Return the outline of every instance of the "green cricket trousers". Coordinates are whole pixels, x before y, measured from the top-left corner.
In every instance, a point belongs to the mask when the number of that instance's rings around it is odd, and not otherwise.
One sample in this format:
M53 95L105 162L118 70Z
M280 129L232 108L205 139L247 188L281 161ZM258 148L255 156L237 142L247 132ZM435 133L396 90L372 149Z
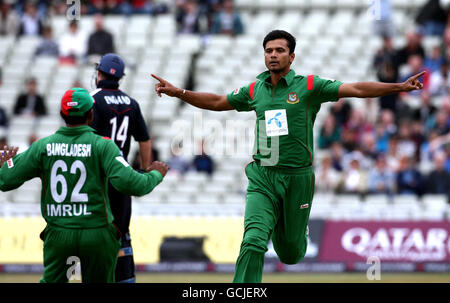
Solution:
M79 260L81 267L81 275L83 283L114 283L115 268L120 247L120 234L114 225L110 224L104 227L97 228L75 229L65 228L47 225L40 237L44 240L44 270L43 277L40 282L45 283L66 283L75 271L75 260Z
M260 283L262 279L264 256L267 251L267 244L271 237L276 252L281 262L288 264L296 264L305 256L307 245L307 225L314 193L315 178L312 167L285 169L267 166L262 166L256 162L251 162L246 166L245 171L249 181L247 191L244 224L244 233L236 265L233 283Z

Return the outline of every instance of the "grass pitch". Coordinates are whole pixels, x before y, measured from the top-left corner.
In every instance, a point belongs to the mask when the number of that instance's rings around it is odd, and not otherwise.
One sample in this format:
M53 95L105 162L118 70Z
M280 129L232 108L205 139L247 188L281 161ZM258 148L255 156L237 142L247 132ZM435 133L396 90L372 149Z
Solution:
M450 283L450 273L444 273L440 274L432 273L381 273L381 280L377 281L372 281L367 279L365 273L341 273L337 274L329 273L272 273L263 275L263 283ZM228 283L232 282L233 274L207 273L137 273L137 283ZM39 274L8 274L2 273L0 276L0 283L37 283L42 276Z

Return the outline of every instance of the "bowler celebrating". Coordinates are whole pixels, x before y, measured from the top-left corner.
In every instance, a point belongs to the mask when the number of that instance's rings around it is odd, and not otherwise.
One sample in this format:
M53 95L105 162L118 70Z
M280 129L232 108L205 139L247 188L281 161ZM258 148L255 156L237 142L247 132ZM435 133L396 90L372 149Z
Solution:
M286 31L275 30L267 34L263 41L265 64L268 70L257 76L257 81L236 90L227 95L219 95L189 91L175 87L164 79L153 75L159 82L155 87L158 95L164 94L178 98L194 106L204 109L219 111L231 110L244 111L255 111L257 116L254 161L246 166L245 171L249 181L247 191L243 238L235 269L234 282L261 282L265 254L268 242L271 237L276 252L282 262L288 264L298 263L305 256L307 244L307 225L314 193L315 179L312 167L313 161L313 128L315 119L322 103L345 97L369 98L421 89L423 85L418 80L424 73L417 74L403 83L360 82L350 84L324 79L314 75L305 76L296 74L290 67L295 57L296 39Z

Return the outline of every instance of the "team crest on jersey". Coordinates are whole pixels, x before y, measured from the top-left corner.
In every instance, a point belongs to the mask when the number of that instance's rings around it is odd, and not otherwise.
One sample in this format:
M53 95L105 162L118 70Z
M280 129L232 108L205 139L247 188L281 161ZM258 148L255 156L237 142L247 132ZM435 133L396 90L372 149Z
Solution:
M237 95L239 92L240 88L236 88L233 93L233 95Z
M299 102L299 100L298 96L296 92L291 92L290 94L289 92L288 99L285 101L290 104L295 104Z

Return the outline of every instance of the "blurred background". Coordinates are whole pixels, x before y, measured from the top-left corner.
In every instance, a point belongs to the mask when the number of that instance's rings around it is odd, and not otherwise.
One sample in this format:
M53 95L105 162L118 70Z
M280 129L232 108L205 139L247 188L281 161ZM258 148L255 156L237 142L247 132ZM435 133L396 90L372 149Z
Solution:
M365 81L399 82L418 72L425 71L424 90L372 99L342 99L335 103L325 103L317 116L314 129L316 188L310 219L310 243L305 261L289 266L280 264L270 243L265 265L266 274L290 274L280 281L295 281L292 274L360 272L364 281L368 257L379 257L383 272L406 273L437 273L441 280L450 282L450 70L450 1L442 0L165 0L97 0L68 3L64 1L4 1L0 2L0 144L19 145L21 153L33 142L56 131L64 123L59 116L60 100L65 90L75 86L95 90L94 65L104 53L116 52L126 61L126 71L119 87L139 102L152 136L152 159L166 161L173 167L162 183L149 195L134 199L131 232L138 274L150 273L226 273L225 282L230 282L243 233L246 181L244 166L251 161L252 130L247 135L229 126L229 122L246 121L251 127L255 120L254 113L200 111L175 99L155 96L153 72L177 86L192 90L226 94L253 81L257 75L265 70L262 43L264 36L272 29L285 29L297 38L296 56L292 68L300 75L313 74L346 82ZM15 281L42 271L42 242L38 235L46 224L40 215L40 180L35 178L12 192L0 192L0 279L12 273L23 273ZM242 150L226 153L207 139L216 138L225 146L244 146ZM134 167L139 167L138 144L132 143L129 160ZM180 126L189 132L180 134Z

